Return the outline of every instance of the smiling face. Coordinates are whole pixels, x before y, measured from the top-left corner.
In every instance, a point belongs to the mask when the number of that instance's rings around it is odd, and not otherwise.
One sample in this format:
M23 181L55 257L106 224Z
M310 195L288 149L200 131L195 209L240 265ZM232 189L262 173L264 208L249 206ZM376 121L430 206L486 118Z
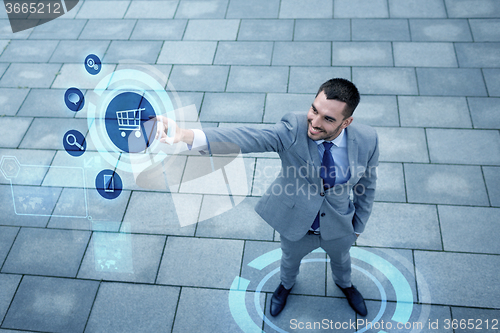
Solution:
M307 114L308 124L308 137L314 140L323 140L330 141L336 138L341 132L345 128L351 124L353 118L349 117L345 119L343 112L347 103L332 99L327 99L325 94L322 90L317 96Z

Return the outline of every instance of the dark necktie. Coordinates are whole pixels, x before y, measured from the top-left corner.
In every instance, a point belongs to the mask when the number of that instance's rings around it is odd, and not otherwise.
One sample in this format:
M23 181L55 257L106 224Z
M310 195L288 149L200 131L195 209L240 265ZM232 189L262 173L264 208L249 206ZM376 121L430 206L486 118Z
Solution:
M325 151L323 156L322 163L320 171L320 175L323 180L324 190L327 190L335 185L336 174L334 162L333 157L330 150L333 144L333 143L324 141L323 144ZM314 230L318 229L319 225L319 211L311 227Z

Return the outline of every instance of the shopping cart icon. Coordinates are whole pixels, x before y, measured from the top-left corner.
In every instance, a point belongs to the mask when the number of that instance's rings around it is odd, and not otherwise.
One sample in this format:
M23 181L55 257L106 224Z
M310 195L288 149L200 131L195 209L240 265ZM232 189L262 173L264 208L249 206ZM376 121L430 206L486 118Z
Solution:
M141 137L141 115L145 108L140 108L138 109L126 110L120 111L116 111L116 113L119 129L121 131L121 136L123 137L127 136L125 131L135 131L135 135L137 138Z

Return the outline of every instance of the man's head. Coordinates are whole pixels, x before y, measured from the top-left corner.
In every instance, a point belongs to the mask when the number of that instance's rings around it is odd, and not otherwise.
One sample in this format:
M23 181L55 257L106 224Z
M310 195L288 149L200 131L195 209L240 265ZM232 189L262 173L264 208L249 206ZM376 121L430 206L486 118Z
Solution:
M335 139L341 132L345 128L351 124L353 119L352 114L359 103L360 97L359 93L354 84L344 79L336 78L328 81L321 85L314 101L307 115L309 125L308 128L308 137L314 140L325 140L329 141Z

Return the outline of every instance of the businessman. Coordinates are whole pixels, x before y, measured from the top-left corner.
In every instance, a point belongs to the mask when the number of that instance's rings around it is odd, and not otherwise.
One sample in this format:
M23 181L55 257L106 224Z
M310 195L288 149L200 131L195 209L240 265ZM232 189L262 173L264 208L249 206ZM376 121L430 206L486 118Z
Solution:
M282 162L281 172L256 205L255 211L280 234L282 254L280 272L281 282L271 298L270 313L274 317L284 309L288 296L295 283L302 257L319 247L323 248L330 258L332 272L335 283L343 292L352 308L361 316L367 316L367 311L363 296L351 282L351 263L349 249L364 230L372 209L377 175L376 170L379 155L377 134L372 127L354 123L352 115L360 100L360 95L354 84L347 80L336 78L322 84L308 112L287 114L276 124L264 129L256 129L247 127L231 128L208 128L203 131L182 129L170 120L170 126L175 126L174 142L183 141L191 147L206 146L210 154L224 153L224 142L239 146L241 153L274 151L278 153ZM157 139L166 143L167 137L168 119L159 117Z

